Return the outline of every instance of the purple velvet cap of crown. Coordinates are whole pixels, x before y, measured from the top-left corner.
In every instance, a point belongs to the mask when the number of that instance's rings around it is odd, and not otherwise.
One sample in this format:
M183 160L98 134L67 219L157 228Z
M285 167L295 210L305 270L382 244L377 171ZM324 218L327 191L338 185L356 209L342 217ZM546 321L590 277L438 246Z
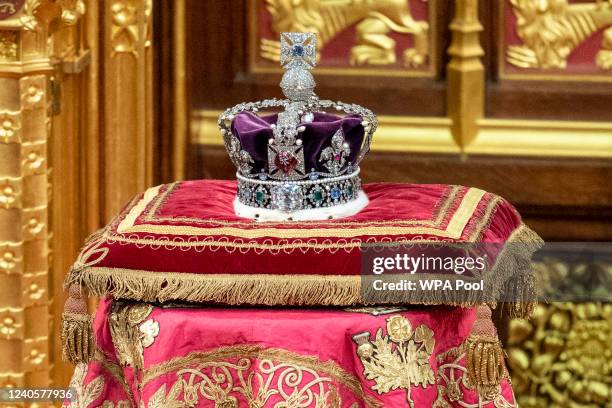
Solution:
M364 129L361 124L362 120L361 116L355 114L342 117L326 113L316 112L312 123L300 123L307 129L300 134L303 143L305 168L308 173L312 170L323 172L327 172L319 158L323 150L331 145L332 137L341 126L346 142L351 150L347 161L354 164L360 150L364 137ZM239 140L242 149L249 153L254 161L252 173L267 172L267 152L268 140L273 137L273 130L269 126L277 121L277 114L260 117L250 112L243 112L236 115L232 125L232 132Z

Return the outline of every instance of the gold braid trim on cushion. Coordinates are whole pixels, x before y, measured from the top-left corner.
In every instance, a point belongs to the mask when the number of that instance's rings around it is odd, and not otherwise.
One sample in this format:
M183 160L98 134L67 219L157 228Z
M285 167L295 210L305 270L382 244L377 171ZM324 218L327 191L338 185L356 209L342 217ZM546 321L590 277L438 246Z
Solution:
M303 275L227 274L207 275L173 272L162 272L89 266L73 270L66 281L84 286L94 295L149 302L185 301L192 302L216 302L225 304L353 306L366 303L362 291L362 279L372 279L376 277L355 275ZM511 235L499 255L493 268L483 276L470 278L475 281L483 280L488 299L498 299L501 293L511 294L508 310L512 316L526 317L530 315L535 299L535 287L530 257L544 243L535 232L522 223ZM400 303L408 303L432 305L443 304L467 307L483 303L483 296L475 291L466 292L466 297L458 300L451 291L433 290L429 291L406 291ZM398 304L397 297L379 292L375 293L376 301L368 304ZM401 278L413 279L442 278L439 274L416 274ZM456 280L468 280L466 276L454 275L445 275L443 279ZM373 289L364 294L370 299ZM495 306L495 302L491 301L491 306Z
M437 227L390 225L368 225L351 228L272 228L265 224L251 229L227 226L221 227L206 227L179 225L135 224L137 218L143 211L151 197L157 194L156 190L148 190L142 200L131 209L117 227L117 233L124 234L144 233L170 236L177 235L181 236L200 237L228 236L246 239L254 239L270 237L290 239L299 238L303 239L314 238L356 238L364 235L377 236L416 234L427 234L442 238L459 239L465 227L472 218L486 191L470 188L461 201L459 207L453 215L445 229ZM115 239L114 233L106 238L111 240Z
M440 226L445 217L448 215L448 211L459 195L463 191L467 192L470 188L458 185L448 185L447 190L436 204L433 211L431 220L423 220L409 219L405 220L351 221L342 219L309 221L310 226L326 227L326 226L334 228L339 227L360 226L358 227L382 225L407 226L418 225L435 227ZM136 216L141 215L143 221L160 223L160 222L204 224L227 226L249 226L258 225L252 220L231 220L214 219L210 218L206 219L192 217L178 216L162 216L158 215L160 208L176 188L182 182L175 182L170 184L168 188L154 197L150 199L150 209L145 211L146 206L139 206L143 212L137 212ZM138 206L141 200L149 202L144 196L147 194L147 190L141 199L136 198L128 206L130 214L135 206ZM286 221L281 222L267 221L265 226L286 226ZM116 219L110 223L118 226L124 222L120 219ZM134 221L126 221L127 225L132 225ZM157 187L150 188L159 191ZM121 218L121 214L117 217Z
M280 348L266 348L258 345L238 344L240 345L224 346L209 351L197 352L192 352L182 357L177 357L144 369L140 386L143 388L150 382L161 376L181 370L191 366L213 366L225 362L229 359L248 359L267 360L293 366L300 370L306 369L314 372L319 376L327 376L341 384L348 389L369 408L378 408L383 406L381 402L372 396L366 394L359 379L354 375L346 371L333 360L321 361L316 356L304 355Z

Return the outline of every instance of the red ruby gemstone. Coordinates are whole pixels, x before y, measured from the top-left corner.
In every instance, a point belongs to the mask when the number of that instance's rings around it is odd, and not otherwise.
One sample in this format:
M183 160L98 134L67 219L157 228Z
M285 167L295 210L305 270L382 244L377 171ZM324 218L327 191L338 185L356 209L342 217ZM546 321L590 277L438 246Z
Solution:
M283 173L287 174L297 167L298 161L296 157L291 153L286 151L282 151L277 154L274 161L275 166L280 169Z
M336 161L340 161L341 157L339 153L336 153L334 156L334 160Z

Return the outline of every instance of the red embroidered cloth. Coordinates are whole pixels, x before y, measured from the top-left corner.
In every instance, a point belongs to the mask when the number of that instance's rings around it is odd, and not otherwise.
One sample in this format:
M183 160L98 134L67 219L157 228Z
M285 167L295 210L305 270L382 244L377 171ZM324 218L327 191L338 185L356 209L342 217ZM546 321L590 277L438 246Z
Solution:
M324 408L391 407L441 408L460 407L508 408L516 406L505 368L500 384L477 392L466 370L466 341L477 316L473 308L445 307L415 307L395 310L376 308L344 310L336 309L205 308L154 307L147 304L105 300L101 302L95 321L95 334L98 350L92 362L78 364L71 385L77 389L77 397L71 407L221 407L226 408L249 407L267 408L280 407Z
M132 200L110 224L88 242L72 271L69 282L81 282L97 295L146 301L180 300L232 304L286 304L347 305L363 303L360 277L363 246L382 243L406 243L427 241L500 243L525 240L538 241L538 237L522 223L519 215L509 203L496 195L474 188L444 185L419 185L380 183L363 185L371 203L358 214L344 219L306 222L257 222L235 216L232 203L235 197L236 183L229 181L201 180L180 182L154 187ZM492 281L499 292L510 275L528 275L528 257L511 253L512 262L505 261L503 273L493 269L484 276L485 285ZM440 303L432 298L430 303Z

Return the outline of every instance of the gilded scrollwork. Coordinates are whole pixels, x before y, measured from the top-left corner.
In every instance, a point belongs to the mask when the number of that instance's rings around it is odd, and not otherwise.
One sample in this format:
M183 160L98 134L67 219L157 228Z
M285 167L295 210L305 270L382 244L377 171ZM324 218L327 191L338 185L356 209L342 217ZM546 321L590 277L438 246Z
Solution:
M114 53L128 53L138 57L140 46L146 47L150 47L151 43L152 30L151 26L152 22L152 0L146 0L143 2L131 0L116 0L111 3L110 9L112 18L111 37L112 48Z
M410 0L395 0L348 2L332 2L321 0L301 0L297 1L281 0L266 0L267 9L272 19L272 27L277 37L282 32L310 32L315 33L322 47L350 26L356 24L356 41L351 49L350 58L351 65L388 65L396 63L396 41L392 38L391 33L411 34L414 38L414 46L405 50L403 54L403 64L408 67L419 67L426 63L429 52L430 33L428 21L415 20L410 9ZM263 58L278 61L280 53L280 47L278 41L262 38L260 42L260 54Z
M0 101L0 143L3 153L0 169L0 208L6 215L0 230L0 286L6 287L8 291L0 300L0 338L5 339L0 348L3 355L11 355L13 362L0 361L1 378L5 375L17 379L16 387L51 386L53 347L55 335L49 333L51 325L49 287L54 281L49 275L50 261L51 231L49 224L50 183L47 146L52 124L48 107L49 75L56 67L51 57L59 38L54 35L61 26L63 8L70 4L78 5L83 0L0 0L0 76L2 97Z
M213 402L216 408L238 408L238 395L245 399L249 407L263 407L273 403L275 407L296 408L342 408L342 401L331 377L322 376L313 369L295 364L284 362L277 362L266 359L260 360L254 367L251 359L241 358L235 363L224 361L214 361L203 363L193 368L185 368L177 372L178 379L166 394L166 384L160 387L149 400L147 408L197 406L202 399Z
M16 61L18 57L18 34L16 31L6 30L0 30L0 62L5 62Z
M434 373L430 363L435 343L433 331L425 325L420 325L414 329L408 319L401 315L393 315L387 319L387 334L383 336L383 329L379 328L373 341L371 341L369 332L358 333L352 337L357 345L357 353L364 367L364 374L366 378L376 383L370 388L380 394L397 389L405 389L407 393L407 401L410 407L415 407L411 395L412 386L420 386L424 388L434 383Z
M571 407L610 407L612 384L612 349L609 344L612 337L612 304L588 303L574 304L566 302L556 302L549 304L539 304L531 320L515 319L510 322L508 345L509 364L520 407L533 408L545 406L553 408Z
M610 70L612 69L612 28L608 28L608 29L604 31L603 36L602 45L602 49L598 53L596 62L599 67L603 69Z
M369 408L378 408L382 406L378 400L365 393L358 378L331 361L322 362L313 356L302 355L281 349L247 345L234 345L203 352L194 352L145 369L142 378L142 388L161 377L167 379L169 374L174 373L176 379L171 385L167 383L156 389L146 405L148 408L169 407L198 406L204 402L212 403L216 408L236 408L243 405L254 408L269 406L288 408L355 408L362 406ZM341 398L340 390L346 391L345 396L352 395L353 402L346 401L346 397Z
M0 142L7 143L19 143L21 140L21 113L13 111L0 111Z
M86 8L84 0L60 0L59 4L62 10L61 15L62 22L67 25L72 25L76 24L79 19L85 14Z
M506 55L507 62L519 68L560 69L565 69L567 65L567 59L573 51L600 30L612 26L612 1L606 0L598 0L586 3L582 2L570 4L568 0L509 0L516 18L516 32L523 42L523 45L510 45L507 50ZM595 62L601 69L610 69L612 65L612 34L609 29L605 31L603 42L603 48L598 54Z

